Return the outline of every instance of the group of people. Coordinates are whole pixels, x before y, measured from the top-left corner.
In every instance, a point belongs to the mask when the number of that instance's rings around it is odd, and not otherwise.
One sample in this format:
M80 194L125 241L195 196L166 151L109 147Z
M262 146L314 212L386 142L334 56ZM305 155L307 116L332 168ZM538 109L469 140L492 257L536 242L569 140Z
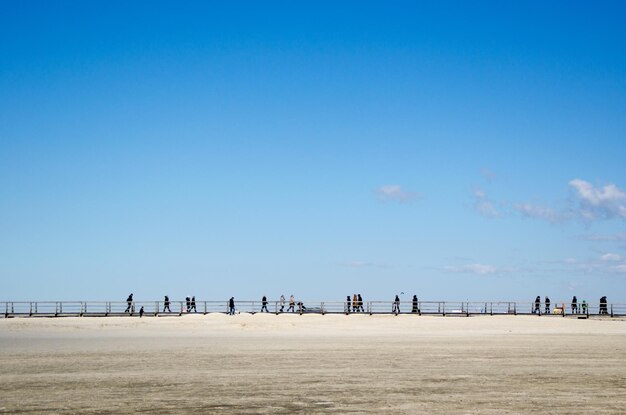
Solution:
M348 295L345 302L344 311L348 313L366 312L363 306L363 300L361 294L354 294L352 297ZM579 308L577 296L573 296L570 306L572 314L587 314L589 310L587 300L582 300ZM289 306L286 311L294 313L296 304L300 313L307 309L301 301L296 303L293 293L289 299ZM185 299L186 309L188 313L192 311L197 312L195 295L191 297L187 296ZM607 296L602 296L599 302L599 314L608 314L608 307ZM134 309L133 292L126 299L127 303L126 313L134 313ZM400 313L400 299L397 294L392 304L392 313L396 314ZM541 314L541 296L536 296L534 303L533 313ZM412 313L420 313L419 304L417 296L413 294L412 303ZM544 314L550 314L551 310L551 300L547 295L544 300ZM230 297L228 304L229 315L235 315L235 306L234 297ZM261 300L261 312L269 312L267 297L264 295ZM278 304L280 308L277 312L285 312L286 300L285 296L281 295ZM171 312L170 307L170 298L165 294L163 312ZM141 317L145 313L142 306L139 313Z
M571 314L587 314L589 310L587 300L582 300L579 308L577 296L573 296L570 306L571 308ZM599 314L608 314L607 303L607 297L603 296L600 300L599 305ZM541 314L541 297L537 296L534 303L533 313ZM551 310L551 303L550 298L546 296L544 300L544 304L545 308L544 314L550 314Z
M352 300L350 295L349 294L346 298L345 312L348 313L351 311L354 312L364 312L363 304L363 300L361 294L354 294L352 298Z

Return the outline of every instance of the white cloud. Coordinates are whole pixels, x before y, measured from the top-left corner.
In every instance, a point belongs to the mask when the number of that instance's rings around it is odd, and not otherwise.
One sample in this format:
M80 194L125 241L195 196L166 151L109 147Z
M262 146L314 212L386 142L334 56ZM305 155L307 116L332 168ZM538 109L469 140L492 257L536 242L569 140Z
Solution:
M543 219L552 222L557 222L562 218L562 214L550 208L536 205L529 203L521 203L517 204L514 204L513 207L516 211L520 212L524 217Z
M622 257L620 255L613 253L607 253L603 255L602 254L601 259L604 261L621 261Z
M578 212L581 217L587 220L592 220L598 218L603 218L608 219L617 217L626 218L626 193L613 184L609 184L601 188L597 188L588 182L580 179L573 179L568 184L575 189L580 205Z
M496 267L489 265L476 263L472 264L469 264L461 266L445 266L444 270L448 272L461 273L468 273L480 275L486 275L495 273L498 271Z
M420 196L418 193L404 190L400 185L394 184L380 186L376 191L377 195L379 199L385 201L389 200L401 202L408 202Z
M481 189L476 189L474 192L474 197L475 199L474 204L474 208L482 215L486 217L496 217L500 216L500 213L493 203L487 196L485 192Z
M616 271L620 273L626 273L626 264L621 264L614 267L612 268Z

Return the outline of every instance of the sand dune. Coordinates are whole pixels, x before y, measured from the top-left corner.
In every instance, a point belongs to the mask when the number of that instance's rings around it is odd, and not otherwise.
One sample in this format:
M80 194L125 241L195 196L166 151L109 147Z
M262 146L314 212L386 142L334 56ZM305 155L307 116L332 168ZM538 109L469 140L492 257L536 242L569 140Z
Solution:
M373 315L235 315L211 314L153 318L110 317L104 318L0 319L0 413L191 413L413 413L585 413L623 413L626 406L626 321L613 319L582 320L548 316L441 317Z

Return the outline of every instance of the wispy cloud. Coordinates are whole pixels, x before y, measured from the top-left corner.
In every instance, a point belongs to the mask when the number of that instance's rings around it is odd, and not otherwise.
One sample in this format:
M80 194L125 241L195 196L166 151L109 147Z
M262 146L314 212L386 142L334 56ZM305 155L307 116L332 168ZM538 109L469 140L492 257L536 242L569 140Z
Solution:
M376 189L376 193L379 200L386 201L395 201L403 203L412 201L420 196L419 193L411 191L404 190L400 185L394 184L387 184L389 185L384 185Z
M474 208L482 215L486 217L496 217L500 216L500 213L491 200L487 196L485 192L481 189L476 189L474 192Z
M602 187L595 187L590 183L580 179L574 179L568 183L575 191L579 204L578 212L581 217L588 220L592 220L600 218L609 219L617 217L626 218L626 193L613 184L609 184Z
M563 219L564 215L558 212L551 208L537 205L529 203L518 203L513 205L513 209L521 214L525 217L529 218L533 218L546 220L550 222L557 222Z
M619 254L611 253L607 253L601 256L601 258L602 261L611 261L613 262L622 260L622 258Z
M602 187L596 187L586 181L579 179L572 179L568 184L573 191L573 195L559 208L552 207L547 204L540 204L528 202L498 203L493 201L487 197L484 191L480 190L474 192L475 203L473 207L484 216L490 217L499 216L505 216L511 213L517 213L527 218L544 220L553 223L559 223L577 219L587 222L603 219L626 219L626 193L614 184L609 184ZM626 234L615 234L612 240L626 240ZM495 206L507 208L497 210ZM597 235L595 240L602 240Z
M455 273L466 273L480 275L484 275L493 274L499 271L495 266L477 263L473 263L460 266L444 266L444 271Z

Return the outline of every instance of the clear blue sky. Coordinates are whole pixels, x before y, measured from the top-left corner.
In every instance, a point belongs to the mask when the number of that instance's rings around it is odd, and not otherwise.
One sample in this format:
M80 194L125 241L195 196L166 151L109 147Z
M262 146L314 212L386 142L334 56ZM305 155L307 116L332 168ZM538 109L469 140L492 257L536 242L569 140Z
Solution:
M281 293L305 299L342 299L356 291L367 299L389 299L401 292L428 300L531 300L537 295L550 296L553 302L577 297L594 302L602 295L626 303L626 7L623 2L290 2L65 2L1 1L0 28L0 300L124 300L130 291L140 300L195 296L199 299L278 297Z

